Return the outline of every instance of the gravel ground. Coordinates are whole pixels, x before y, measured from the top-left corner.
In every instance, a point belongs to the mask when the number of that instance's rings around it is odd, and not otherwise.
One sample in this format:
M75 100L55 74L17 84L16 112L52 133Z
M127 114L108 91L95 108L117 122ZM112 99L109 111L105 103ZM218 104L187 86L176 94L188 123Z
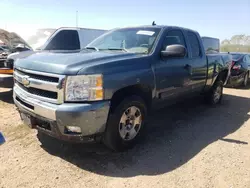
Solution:
M123 153L113 153L99 144L83 145L66 143L38 134L36 130L31 130L22 124L11 99L12 91L0 89L0 130L6 136L6 143L0 146L0 188L39 187L112 187L116 188L127 187L168 187L172 188L179 187L197 188L202 187L214 188L213 187L230 188L250 187L250 148L249 144L250 140L250 89L235 89L225 88L223 103L215 108L203 104L200 100L190 101L160 110L151 117L147 127L147 136L133 149Z

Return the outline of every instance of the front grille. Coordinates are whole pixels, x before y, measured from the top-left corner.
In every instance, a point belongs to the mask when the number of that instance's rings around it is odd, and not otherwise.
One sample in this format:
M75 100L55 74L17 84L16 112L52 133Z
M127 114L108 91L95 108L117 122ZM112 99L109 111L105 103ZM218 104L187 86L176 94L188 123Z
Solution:
M57 83L59 82L59 78L55 77L51 77L42 75L35 74L24 72L20 70L15 69L16 72L22 75L26 75L30 77L31 78L44 81L50 82Z
M58 86L62 83L65 77L66 76L54 74L41 72L34 71L16 68L15 67L14 74L15 82L15 86L25 91L26 95L29 95L29 97L33 97L39 100L43 101L57 104L61 104L63 101L63 88L59 87Z
M30 87L28 88L17 82L16 84L24 90L29 93L39 96L53 99L57 99L57 96L58 98L57 92L47 91L35 88Z

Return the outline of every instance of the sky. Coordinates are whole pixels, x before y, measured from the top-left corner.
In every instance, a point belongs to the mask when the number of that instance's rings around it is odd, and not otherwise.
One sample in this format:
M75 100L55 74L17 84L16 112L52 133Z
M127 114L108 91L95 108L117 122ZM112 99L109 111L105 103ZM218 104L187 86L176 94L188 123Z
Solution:
M42 28L74 27L76 26L88 28L110 29L120 27L143 25L150 25L154 21L159 25L169 25L180 26L196 30L203 36L209 36L219 38L222 40L237 34L245 34L250 35L250 0L163 0L58 0L57 2L52 0L43 0L39 1L33 0L0 0L0 28L16 32L24 38L29 35L37 29ZM76 10L78 13L78 24L76 24Z

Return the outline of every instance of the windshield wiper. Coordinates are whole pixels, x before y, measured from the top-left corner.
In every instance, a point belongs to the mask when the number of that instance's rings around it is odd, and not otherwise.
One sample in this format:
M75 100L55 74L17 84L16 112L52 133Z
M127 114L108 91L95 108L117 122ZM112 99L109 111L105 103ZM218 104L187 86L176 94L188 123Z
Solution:
M92 47L88 46L84 48L87 49L91 49L97 51L99 51L99 49L95 47Z
M128 52L128 50L124 48L108 48L108 50L118 50Z

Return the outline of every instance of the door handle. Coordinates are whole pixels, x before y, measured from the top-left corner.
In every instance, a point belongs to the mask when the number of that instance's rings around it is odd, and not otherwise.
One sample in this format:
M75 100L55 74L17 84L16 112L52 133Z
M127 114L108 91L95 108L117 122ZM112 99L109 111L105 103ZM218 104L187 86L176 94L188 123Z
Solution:
M184 69L189 70L191 67L191 65L187 64L184 66Z

